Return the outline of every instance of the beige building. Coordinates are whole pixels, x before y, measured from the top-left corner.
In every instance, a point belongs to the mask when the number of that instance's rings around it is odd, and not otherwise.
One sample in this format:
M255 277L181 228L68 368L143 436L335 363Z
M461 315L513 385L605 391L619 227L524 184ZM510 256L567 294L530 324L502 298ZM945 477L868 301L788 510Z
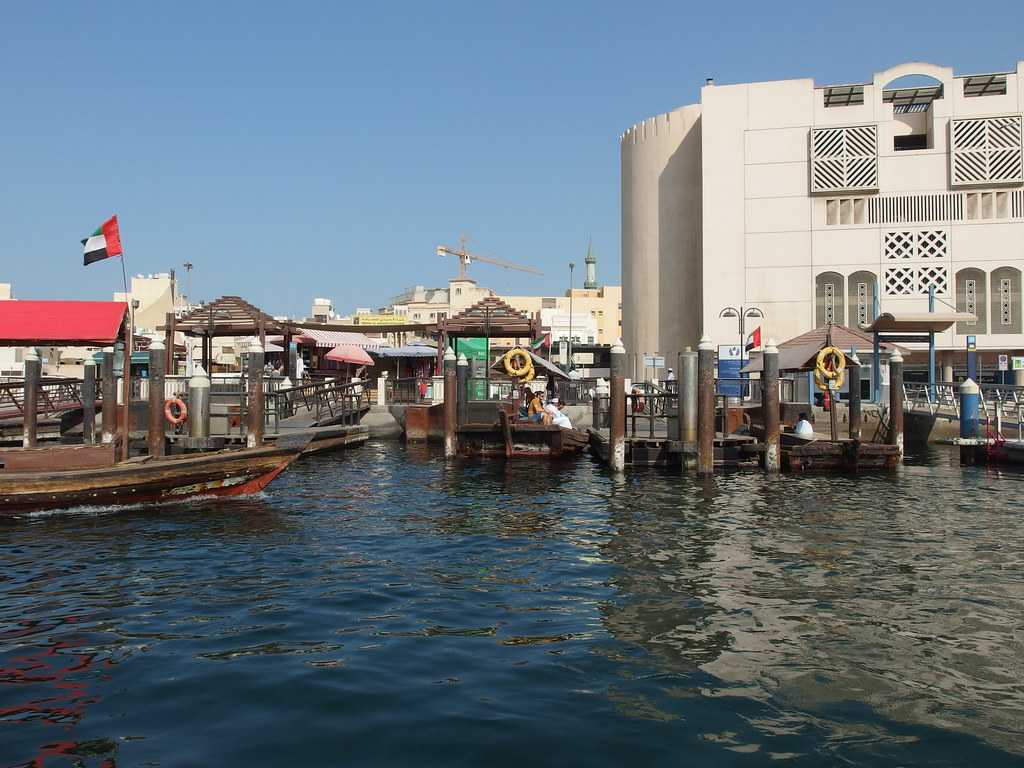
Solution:
M184 310L186 306L184 298L178 293L174 272L160 273L146 276L138 275L131 278L130 295L123 292L114 292L113 301L138 300L139 306L134 313L134 324L136 332L157 337L156 328L164 325L168 313Z
M707 333L716 345L737 342L737 320L719 317L725 307L756 307L764 313L764 334L781 341L830 322L854 326L869 324L875 316L875 297L881 312L927 311L929 290L933 288L940 311L945 303L978 316L975 323L961 323L937 337L940 361L965 348L968 334L976 337L979 350L1012 352L1023 348L1020 270L1024 269L1024 170L1022 166L1021 125L1024 106L1024 63L1007 73L963 76L946 67L911 62L876 74L866 83L822 87L807 79L732 85L705 84L700 102L635 124L621 136L622 196L623 340L631 356L657 352L672 356Z

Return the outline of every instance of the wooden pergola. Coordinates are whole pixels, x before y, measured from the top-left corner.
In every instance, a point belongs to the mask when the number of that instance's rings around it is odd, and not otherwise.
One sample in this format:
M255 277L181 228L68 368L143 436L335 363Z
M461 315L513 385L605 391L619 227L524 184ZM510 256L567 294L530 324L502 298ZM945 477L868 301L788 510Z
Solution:
M517 310L496 296L488 296L451 318L442 319L438 324L439 339L438 350L438 371L443 368L443 356L452 338L478 338L533 339L539 336L541 327L539 313L532 315Z
M187 336L202 338L202 366L209 372L212 359L212 340L216 337L256 336L265 348L267 334L282 335L284 339L284 349L289 351L293 329L289 323L276 320L261 309L237 296L223 296L195 309L179 318L168 312L164 328L167 349L172 351L175 332L181 332Z

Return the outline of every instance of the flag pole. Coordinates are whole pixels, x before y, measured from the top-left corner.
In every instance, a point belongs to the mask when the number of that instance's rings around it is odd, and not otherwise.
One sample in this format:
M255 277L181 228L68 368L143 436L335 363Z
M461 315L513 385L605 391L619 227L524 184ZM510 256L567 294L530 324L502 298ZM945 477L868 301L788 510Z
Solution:
M131 380L131 359L134 340L134 306L128 287L124 252L122 244L121 258L125 297L129 307L129 319L125 353L123 359L123 437L121 455L123 461L127 461L129 457L130 426Z

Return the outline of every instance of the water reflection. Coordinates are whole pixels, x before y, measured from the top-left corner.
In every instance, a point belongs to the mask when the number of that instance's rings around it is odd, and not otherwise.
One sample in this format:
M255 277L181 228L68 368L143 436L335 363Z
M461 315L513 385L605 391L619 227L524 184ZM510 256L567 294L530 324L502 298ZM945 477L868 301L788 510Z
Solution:
M355 764L505 764L542 761L589 765L666 762L684 753L694 765L766 759L810 762L993 764L1021 759L1024 713L1021 667L1024 528L1014 502L1023 476L957 468L943 452L920 456L896 475L831 479L732 474L702 482L654 469L615 478L593 463L445 461L434 449L375 442L361 450L300 461L260 498L116 512L50 516L0 525L0 764L202 764L332 764L339 753Z

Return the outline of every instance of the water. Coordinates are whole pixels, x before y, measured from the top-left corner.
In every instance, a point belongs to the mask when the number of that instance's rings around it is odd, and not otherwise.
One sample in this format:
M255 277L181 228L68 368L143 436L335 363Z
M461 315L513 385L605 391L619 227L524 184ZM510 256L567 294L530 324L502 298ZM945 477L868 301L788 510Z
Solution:
M959 469L939 450L893 476L832 479L730 474L705 485L663 471L639 471L617 481L587 459L569 463L445 463L435 451L373 442L360 450L300 461L259 498L111 512L82 511L0 523L0 765L72 766L287 765L751 765L768 763L878 765L1024 765L1024 524L1021 517L1022 476Z

